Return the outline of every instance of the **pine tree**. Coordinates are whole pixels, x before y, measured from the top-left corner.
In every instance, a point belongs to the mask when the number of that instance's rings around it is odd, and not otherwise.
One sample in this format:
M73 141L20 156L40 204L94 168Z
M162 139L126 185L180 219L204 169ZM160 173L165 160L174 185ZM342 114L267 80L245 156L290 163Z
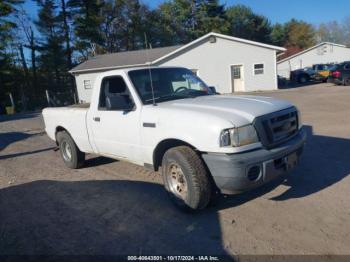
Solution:
M64 85L62 76L66 73L67 68L66 66L64 44L64 36L62 33L60 20L57 11L57 3L53 0L39 0L37 1L39 8L38 19L35 23L41 35L39 51L40 51L39 60L39 65L47 81L47 85L44 89L51 89L55 90L62 88Z
M9 48L11 46L13 39L13 31L17 25L8 18L16 12L16 6L24 1L20 0L2 0L0 3L0 103L4 98L6 93L12 91L14 86L10 84L13 80L13 77L16 75L14 63L14 55Z
M219 33L227 33L229 26L227 22L226 17L224 5L220 5L218 0L207 0L205 1L198 1L198 2L195 14L195 20L196 25L194 31L194 36L197 38L205 34L213 31Z
M218 0L175 0L173 1L164 3L157 9L158 17L160 18L158 26L162 29L163 36L161 36L162 41L168 44L181 44L189 42L209 32L213 31L221 33L226 33L228 30L228 24L226 20L224 5L220 5Z
M74 31L76 39L75 40L75 47L86 59L94 49L94 45L103 45L103 39L100 30L100 26L103 21L103 18L101 14L101 9L105 2L98 0L68 0L67 7L71 8L73 17Z
M229 34L233 36L255 41L266 43L271 42L270 37L271 31L272 29L269 20L265 17L261 15L255 14L249 7L242 5L237 5L235 6L229 7L226 11L227 18L230 25Z
M60 0L60 11L58 16L61 26L62 34L64 38L65 46L66 59L67 63L67 67L70 69L72 66L72 60L73 50L71 46L71 29L70 27L71 13L67 5L66 0Z

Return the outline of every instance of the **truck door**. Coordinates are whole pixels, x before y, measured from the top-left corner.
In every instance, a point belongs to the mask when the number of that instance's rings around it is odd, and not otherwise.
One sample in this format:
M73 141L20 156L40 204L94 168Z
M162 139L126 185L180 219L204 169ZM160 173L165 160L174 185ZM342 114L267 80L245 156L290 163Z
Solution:
M94 104L94 107L88 117L88 123L90 123L90 130L92 131L94 143L99 154L121 158L126 158L132 161L137 161L140 142L139 131L139 122L140 108L137 108L135 104L129 89L123 77L118 75L112 75L114 76L105 77L102 81L98 102ZM128 107L127 103L130 103L130 108L127 110L121 108ZM119 109L118 103L122 104Z

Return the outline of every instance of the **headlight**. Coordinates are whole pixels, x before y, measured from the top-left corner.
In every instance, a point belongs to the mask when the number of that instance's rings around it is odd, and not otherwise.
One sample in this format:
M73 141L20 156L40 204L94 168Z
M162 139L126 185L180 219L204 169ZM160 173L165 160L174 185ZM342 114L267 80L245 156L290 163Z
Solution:
M248 125L240 127L223 130L220 137L220 146L223 147L230 146L237 147L246 145L258 142L258 137L255 128L251 125Z

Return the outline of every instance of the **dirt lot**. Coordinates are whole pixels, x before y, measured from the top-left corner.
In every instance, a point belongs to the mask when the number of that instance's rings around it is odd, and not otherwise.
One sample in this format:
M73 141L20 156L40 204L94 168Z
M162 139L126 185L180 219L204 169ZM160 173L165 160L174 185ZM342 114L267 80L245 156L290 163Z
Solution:
M293 101L301 110L308 136L308 140L300 166L281 184L275 183L258 190L237 196L224 197L216 207L212 207L198 214L185 214L178 211L171 205L162 187L159 175L132 164L90 156L85 167L78 170L66 169L57 151L52 150L55 145L43 132L43 123L40 114L32 114L0 118L0 254L126 254L130 255L149 254L316 254L330 255L335 254L350 254L350 203L349 198L350 174L350 87L339 87L326 84L313 86L256 94L281 98Z

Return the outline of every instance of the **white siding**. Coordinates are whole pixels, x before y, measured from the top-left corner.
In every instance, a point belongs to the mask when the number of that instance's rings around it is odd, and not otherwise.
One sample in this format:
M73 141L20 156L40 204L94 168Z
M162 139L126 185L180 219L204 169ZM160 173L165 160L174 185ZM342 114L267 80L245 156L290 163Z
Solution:
M310 67L315 64L326 63L337 63L345 61L350 60L350 48L343 47L330 44L332 43L326 43L320 46L301 54L282 62L277 64L278 74L279 75L284 77L289 78L290 72L294 70L306 67Z
M99 72L95 73L84 73L75 75L76 84L78 93L79 101L80 102L90 102L91 94L92 96L92 91L95 81L96 78L99 73ZM91 89L85 89L84 85L84 81L88 81L89 80L90 81Z
M275 50L243 43L228 40L217 37L216 42L211 44L206 38L205 42L200 43L166 60L161 61L159 65L170 66L180 66L198 70L198 74L205 82L211 86L215 86L218 92L223 93L231 93L231 72L230 66L234 64L242 64L244 67L244 91L270 90L277 89L277 84ZM264 63L264 74L258 75L254 75L254 64Z

